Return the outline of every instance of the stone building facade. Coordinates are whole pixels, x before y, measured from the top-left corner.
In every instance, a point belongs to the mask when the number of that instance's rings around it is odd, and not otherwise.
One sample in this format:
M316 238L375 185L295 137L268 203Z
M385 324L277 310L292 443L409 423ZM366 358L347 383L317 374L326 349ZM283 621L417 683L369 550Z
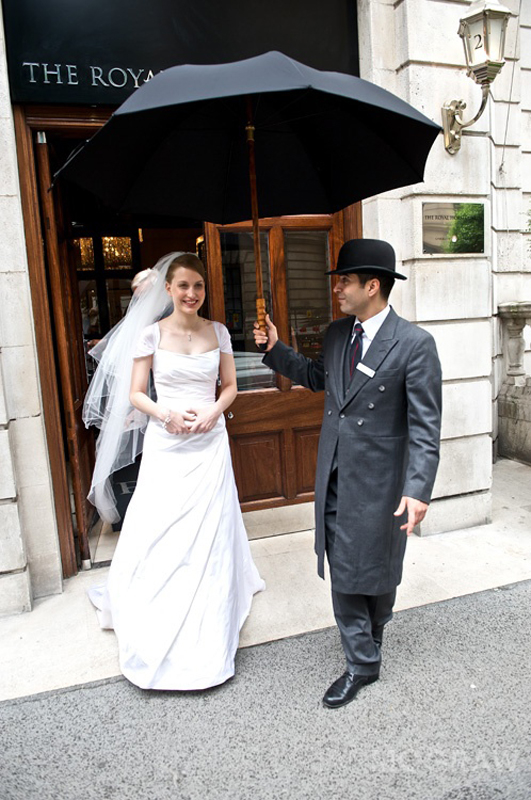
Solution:
M527 3L506 3L513 13L507 29L506 64L493 85L487 110L465 137L459 154L449 155L439 141L431 151L423 183L364 202L364 235L386 238L396 244L403 270L410 278L401 291L400 307L404 316L424 326L435 336L443 367L443 420L441 462L430 512L423 526L424 534L480 524L491 519L491 462L498 435L497 399L506 368L503 350L503 330L499 323L497 308L502 303L531 297L531 260L528 210L531 206L531 94L531 9ZM474 115L480 104L480 88L466 76L461 39L456 34L459 19L469 3L443 2L360 2L359 6L361 76L390 89L434 119L439 119L442 103L458 98L467 102L467 119ZM422 202L483 202L485 209L485 254L422 255Z
M46 439L43 420L41 389L38 376L32 301L28 273L28 263L20 197L20 189L12 109L10 99L4 39L1 33L0 51L0 612L6 614L31 610L33 599L62 591L62 573Z
M498 433L497 398L505 375L504 336L497 313L500 303L531 300L531 234L529 230L531 202L531 3L503 0L513 13L509 23L505 66L495 82L485 115L469 131L457 156L446 153L441 136L430 153L424 182L367 200L363 204L363 235L390 241L397 251L399 271L408 275L408 282L394 290L393 303L398 312L434 334L442 362L444 411L441 462L432 505L420 533L444 532L490 521L492 465ZM62 591L62 574L36 350L32 290L29 280L15 138L3 36L0 31L0 614L30 611L34 599ZM456 33L460 16L468 8L468 0L357 0L361 76L392 91L438 122L443 102L463 98L472 117L480 103L480 89L466 75L461 41ZM455 203L460 202L482 203L485 216L484 254L423 254L423 203ZM527 339L526 366L531 371L531 354Z

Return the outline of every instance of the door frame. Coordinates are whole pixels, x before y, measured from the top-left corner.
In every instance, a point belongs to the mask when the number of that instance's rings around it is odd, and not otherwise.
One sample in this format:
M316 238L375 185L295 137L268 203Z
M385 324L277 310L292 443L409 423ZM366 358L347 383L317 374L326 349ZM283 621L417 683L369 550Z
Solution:
M45 238L39 211L38 169L34 149L34 138L37 131L52 132L70 132L74 135L90 135L102 126L112 113L110 109L39 107L29 107L14 105L13 110L22 207L34 323L44 422L46 434L53 494L63 572L63 577L67 578L76 574L78 570L67 469L63 436L57 434L62 431L61 410L61 396L55 360L54 345L52 335L52 314L48 294L45 256L43 243Z

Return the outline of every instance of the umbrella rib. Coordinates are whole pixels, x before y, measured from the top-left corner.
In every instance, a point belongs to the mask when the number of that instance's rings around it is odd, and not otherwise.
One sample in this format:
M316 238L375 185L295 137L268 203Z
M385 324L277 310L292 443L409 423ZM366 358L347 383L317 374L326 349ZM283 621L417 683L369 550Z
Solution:
M222 210L222 220L225 220L225 215L226 199L228 195L227 189L229 182L230 167L232 160L234 141L232 138L227 158L225 174L225 182L223 191Z
M271 130L275 127L278 127L279 125L290 124L301 120L310 119L317 117L321 117L325 114L316 112L311 114L304 115L287 119L283 119L277 123L273 122L269 123L266 120L263 125L258 126L260 130Z
M276 111L275 114L284 113L285 110L295 103L300 101L302 97L306 95L311 91L310 87L306 87L306 90L300 95L292 99L288 102L281 108ZM268 125L268 119L264 120L264 125ZM270 118L271 119L273 115L271 115Z

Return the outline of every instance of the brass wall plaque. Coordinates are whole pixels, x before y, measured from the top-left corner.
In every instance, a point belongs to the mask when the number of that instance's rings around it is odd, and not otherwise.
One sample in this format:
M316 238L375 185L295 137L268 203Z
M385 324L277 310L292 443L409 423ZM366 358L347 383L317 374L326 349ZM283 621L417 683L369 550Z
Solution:
M441 254L484 253L484 205L480 203L423 203L423 254Z

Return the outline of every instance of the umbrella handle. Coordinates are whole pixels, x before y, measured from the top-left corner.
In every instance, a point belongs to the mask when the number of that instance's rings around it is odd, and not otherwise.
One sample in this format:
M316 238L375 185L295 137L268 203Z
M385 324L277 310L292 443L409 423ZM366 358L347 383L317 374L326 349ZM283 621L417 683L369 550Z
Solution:
M267 335L266 314L266 307L264 298L256 298L256 307L257 319L259 327L262 333ZM258 346L261 351L266 351L267 347L267 343L262 344Z

